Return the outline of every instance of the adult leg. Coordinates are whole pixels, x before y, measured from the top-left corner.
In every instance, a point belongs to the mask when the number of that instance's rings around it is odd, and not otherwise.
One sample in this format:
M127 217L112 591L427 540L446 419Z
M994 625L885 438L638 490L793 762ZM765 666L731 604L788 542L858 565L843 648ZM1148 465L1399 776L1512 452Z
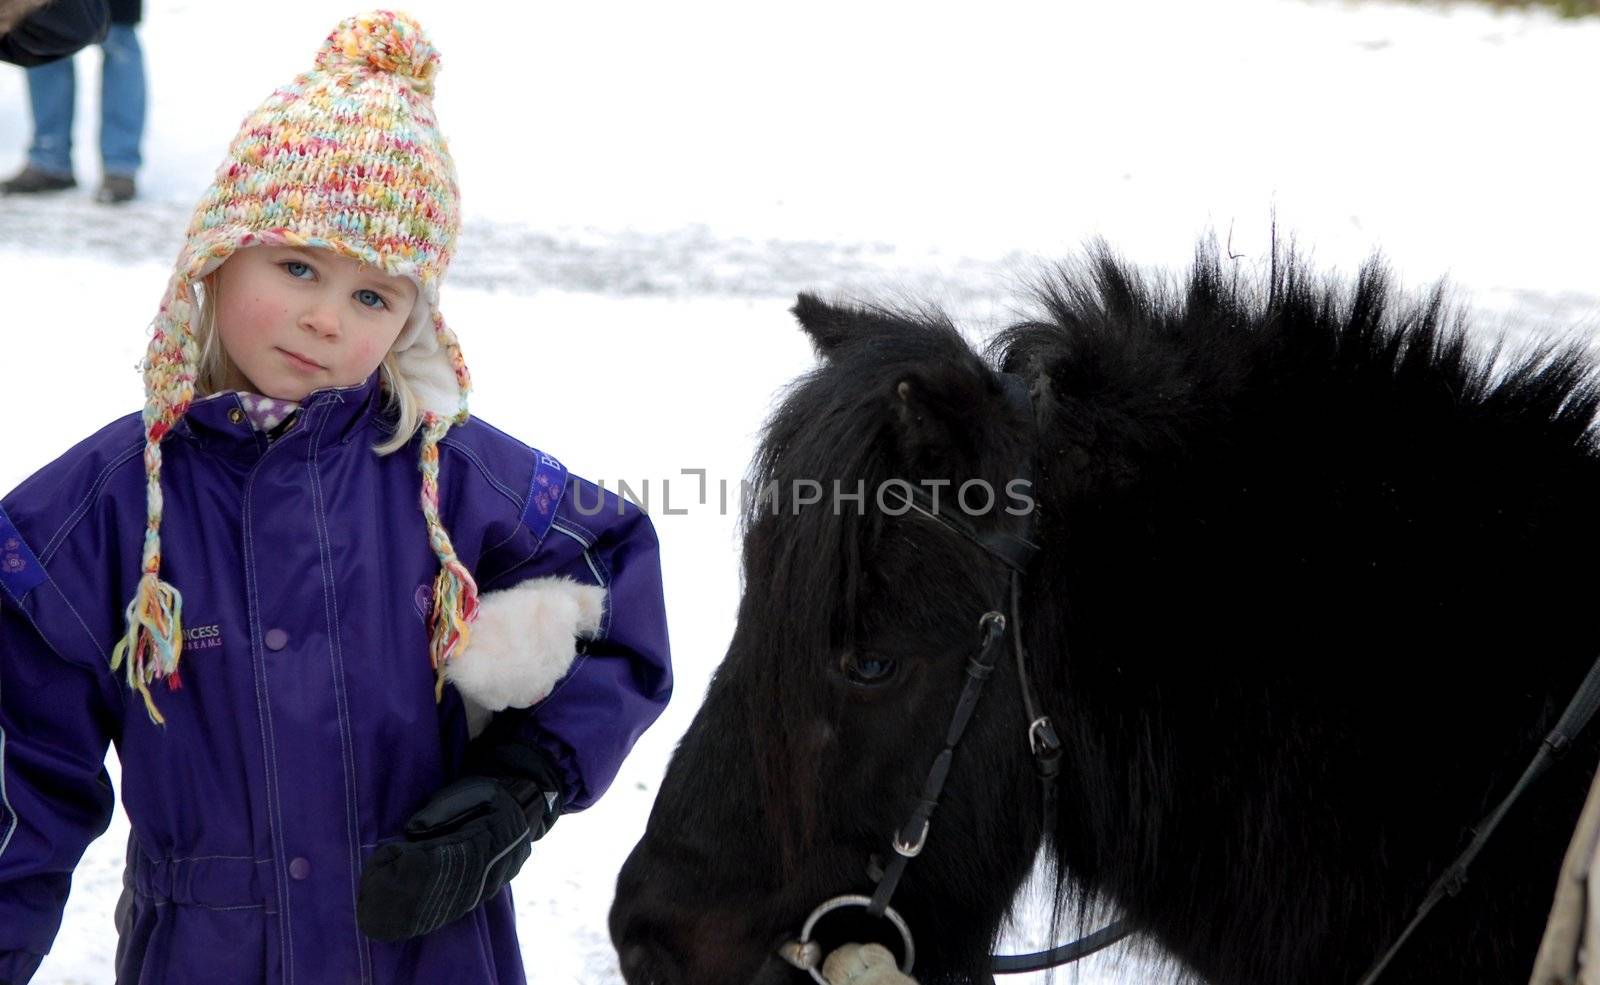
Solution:
M26 73L34 130L26 164L21 171L0 183L0 194L26 194L61 190L73 186L71 150L75 79L71 57L28 69Z
M75 92L75 74L71 58L65 58L29 69L26 73L33 124L33 137L28 150L27 167L4 183L4 192L21 193L61 189L72 186L71 146Z
M105 182L102 186L100 198L119 201L133 196L132 178L142 163L140 150L146 115L146 76L141 48L134 25L112 24L103 45L100 145ZM126 180L114 182L114 178Z

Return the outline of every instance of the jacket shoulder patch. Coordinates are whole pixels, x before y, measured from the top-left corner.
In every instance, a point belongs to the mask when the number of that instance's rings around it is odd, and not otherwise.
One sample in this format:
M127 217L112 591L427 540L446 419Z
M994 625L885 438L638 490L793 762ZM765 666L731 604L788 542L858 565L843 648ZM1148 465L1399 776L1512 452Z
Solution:
M0 584L11 597L18 602L46 579L44 568L4 510L0 507Z
M537 542L542 544L564 495L569 471L557 459L535 449L537 461L521 520L534 535Z

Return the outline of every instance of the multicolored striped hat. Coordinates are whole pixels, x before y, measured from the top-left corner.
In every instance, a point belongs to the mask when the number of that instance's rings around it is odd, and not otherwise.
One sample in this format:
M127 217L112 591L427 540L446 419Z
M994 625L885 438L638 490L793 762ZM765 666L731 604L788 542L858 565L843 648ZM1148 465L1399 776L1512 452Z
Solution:
M148 688L158 678L177 689L183 636L180 592L160 578L161 442L187 411L194 397L200 351L192 326L196 285L239 249L260 244L327 249L418 285L418 301L395 346L400 370L422 403L422 507L441 570L434 589L430 654L436 673L465 648L477 609L477 586L457 557L438 515L438 443L451 425L467 421L470 379L456 338L438 310L438 287L456 246L459 224L459 195L454 165L433 114L432 95L439 56L415 19L403 14L377 11L345 19L328 37L315 57L315 67L278 90L246 118L194 214L171 281L160 305L144 365L147 497L147 522L139 586L127 609L127 630L110 655L113 670L125 664L127 680L143 697L152 720L163 722Z

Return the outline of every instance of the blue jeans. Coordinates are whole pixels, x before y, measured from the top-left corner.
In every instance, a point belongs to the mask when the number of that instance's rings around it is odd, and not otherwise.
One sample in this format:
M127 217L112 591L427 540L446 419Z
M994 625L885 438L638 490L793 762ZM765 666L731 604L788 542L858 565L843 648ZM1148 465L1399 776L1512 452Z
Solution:
M146 81L141 49L133 25L113 24L101 46L103 52L99 141L104 175L133 176L141 164L140 146L146 114ZM72 134L75 100L75 74L71 58L66 58L26 70L34 130L28 154L29 163L40 170L59 175L72 174Z

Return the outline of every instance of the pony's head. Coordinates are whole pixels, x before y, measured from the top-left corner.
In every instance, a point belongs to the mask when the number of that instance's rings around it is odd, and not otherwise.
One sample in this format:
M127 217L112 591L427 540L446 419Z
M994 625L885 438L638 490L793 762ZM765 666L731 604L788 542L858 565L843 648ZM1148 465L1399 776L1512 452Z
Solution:
M842 893L871 893L870 859L887 854L891 837L911 812L944 736L980 637L980 618L1006 601L1006 568L973 542L907 504L912 485L975 533L1020 535L1029 523L1033 422L1024 402L1008 398L1001 378L940 315L831 305L803 295L793 310L816 347L822 365L798 382L769 421L752 472L745 515L743 596L730 649L668 771L646 835L622 871L610 926L631 984L788 982L800 974L771 957L822 900ZM1014 675L997 672L958 752L924 852L909 869L894 904L916 930L919 975L983 968L988 942L1028 868L1040 835L1022 705ZM856 925L818 931L894 942L887 929ZM923 911L921 898L963 899L960 913Z

